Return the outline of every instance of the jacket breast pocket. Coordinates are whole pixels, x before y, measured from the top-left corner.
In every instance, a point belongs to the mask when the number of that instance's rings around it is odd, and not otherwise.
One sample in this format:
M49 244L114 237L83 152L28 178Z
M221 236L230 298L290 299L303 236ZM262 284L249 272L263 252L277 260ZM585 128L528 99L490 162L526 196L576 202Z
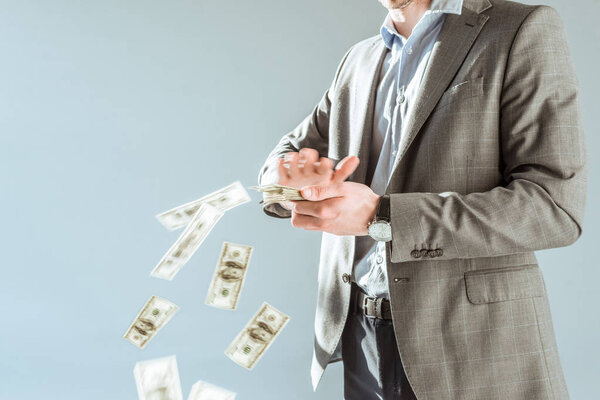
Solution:
M441 96L434 110L439 110L446 107L451 104L459 104L464 103L464 100L479 96L483 94L483 77L481 76L456 84L447 89Z
M539 266L536 264L527 264L525 265L505 267L484 270L468 271L464 273L467 297L470 302L474 304L482 304L534 297L544 296L545 292L545 287Z

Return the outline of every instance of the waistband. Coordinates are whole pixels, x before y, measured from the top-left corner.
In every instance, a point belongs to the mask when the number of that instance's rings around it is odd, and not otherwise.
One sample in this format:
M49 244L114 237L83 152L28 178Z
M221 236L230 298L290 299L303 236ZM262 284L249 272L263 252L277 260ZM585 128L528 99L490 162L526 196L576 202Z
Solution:
M353 281L352 283L351 307L353 307L368 317L382 319L392 319L390 301L382 297L368 297Z

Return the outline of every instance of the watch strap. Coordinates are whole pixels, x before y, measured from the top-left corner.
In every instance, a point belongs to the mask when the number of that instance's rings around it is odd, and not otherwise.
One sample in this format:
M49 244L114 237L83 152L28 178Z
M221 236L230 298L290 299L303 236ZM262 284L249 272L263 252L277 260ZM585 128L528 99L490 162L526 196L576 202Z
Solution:
M390 196L388 195L382 195L380 198L377 209L376 214L376 220L380 220L388 222L390 222Z

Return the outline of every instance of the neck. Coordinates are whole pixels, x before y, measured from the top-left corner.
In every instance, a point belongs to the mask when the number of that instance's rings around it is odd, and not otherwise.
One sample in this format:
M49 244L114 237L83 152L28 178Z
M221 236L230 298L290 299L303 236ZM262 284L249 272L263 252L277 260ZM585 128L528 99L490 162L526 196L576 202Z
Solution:
M431 0L414 0L402 8L388 8L389 14L398 33L407 38L409 37L414 27L429 8L431 4Z

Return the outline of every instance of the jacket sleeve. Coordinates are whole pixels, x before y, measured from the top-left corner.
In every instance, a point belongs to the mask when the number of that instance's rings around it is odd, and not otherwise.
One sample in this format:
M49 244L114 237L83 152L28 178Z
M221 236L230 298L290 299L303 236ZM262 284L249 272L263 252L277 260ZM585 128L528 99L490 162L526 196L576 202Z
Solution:
M392 227L391 262L427 260L428 256L417 258L411 251L428 246L442 248L442 254L434 259L470 258L496 256L566 246L571 244L581 236L587 185L587 154L578 101L579 89L562 20L554 8L544 5L535 7L524 20L516 34L508 57L500 102L500 144L505 167L503 174L507 186L498 186L488 191L462 195L452 191L446 198L433 193L391 193L391 221Z
M258 175L258 185L264 185L278 182L278 170L277 172L278 159L288 152L296 152L305 147L314 149L318 151L320 157L326 157L328 153L329 129L329 118L332 105L333 95L340 72L346 60L352 49L352 46L346 53L338 66L333 81L319 102L312 111L294 130L283 136L273 150L269 154ZM290 218L292 212L278 203L263 207L263 210L267 215L280 218Z

